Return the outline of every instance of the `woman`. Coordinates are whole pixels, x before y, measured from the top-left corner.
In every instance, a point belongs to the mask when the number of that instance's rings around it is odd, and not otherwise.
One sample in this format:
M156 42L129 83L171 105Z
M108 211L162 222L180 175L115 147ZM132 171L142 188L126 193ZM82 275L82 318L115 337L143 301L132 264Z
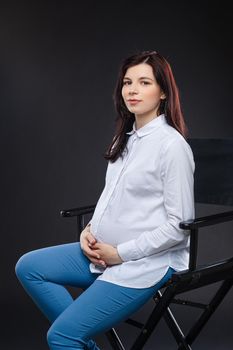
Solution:
M181 110L178 91L169 63L156 51L145 51L126 58L121 65L114 95L117 114L116 132L112 142L104 156L108 161L105 184L91 220L81 234L79 242L41 249L30 252L21 257L16 266L16 273L24 288L52 324L48 334L48 343L51 350L71 349L99 349L93 339L98 334L106 331L136 311L151 298L171 276L173 272L188 268L189 250L189 235L179 228L179 221L194 219L193 175L195 166L191 149L185 139L187 131ZM74 301L66 289L65 285L78 286L86 290Z

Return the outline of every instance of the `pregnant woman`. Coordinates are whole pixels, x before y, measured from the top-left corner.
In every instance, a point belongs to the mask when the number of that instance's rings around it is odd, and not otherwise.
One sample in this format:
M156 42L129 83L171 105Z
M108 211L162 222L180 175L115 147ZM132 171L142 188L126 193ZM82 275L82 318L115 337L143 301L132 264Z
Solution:
M114 99L117 116L115 135L104 156L108 163L105 180L105 186L97 203L92 219L81 233L80 241L36 250L27 253L20 258L16 266L16 274L26 291L51 323L47 338L50 349L55 350L99 349L94 339L96 335L105 332L135 312L155 294L171 276L173 272L188 268L189 252L189 235L179 227L179 222L194 218L193 176L195 166L191 149L186 141L187 131L180 104L178 91L170 65L164 57L155 51L143 51L127 57L121 64L114 94ZM74 300L66 288L67 285L80 287L84 289L83 293Z

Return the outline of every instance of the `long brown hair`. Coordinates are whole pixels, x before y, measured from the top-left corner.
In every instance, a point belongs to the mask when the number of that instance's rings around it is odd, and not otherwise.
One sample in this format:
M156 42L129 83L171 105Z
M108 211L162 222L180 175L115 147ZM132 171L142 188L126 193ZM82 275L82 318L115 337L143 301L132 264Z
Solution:
M153 70L154 76L161 89L165 93L166 98L160 102L157 114L159 115L164 113L168 124L172 126L186 138L188 133L188 130L185 124L180 104L179 92L170 65L164 57L155 51L144 51L130 56L123 60L121 64L113 96L114 104L117 115L115 120L116 124L116 129L114 137L105 154L104 153L104 158L111 161L113 163L122 155L129 137L126 133L132 130L132 127L135 120L134 114L129 111L126 106L123 99L122 94L123 79L128 68L137 65L141 63L145 63L151 66Z

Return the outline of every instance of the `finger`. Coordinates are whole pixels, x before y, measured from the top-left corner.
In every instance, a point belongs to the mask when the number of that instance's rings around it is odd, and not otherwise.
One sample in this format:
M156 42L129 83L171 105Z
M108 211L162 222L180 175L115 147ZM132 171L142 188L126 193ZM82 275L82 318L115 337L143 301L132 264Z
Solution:
M98 248L101 247L101 243L95 242L94 245L94 247Z
M106 263L102 260L98 260L93 258L89 258L90 261L95 265L103 267L106 267Z
M100 259L96 259L92 257L85 252L84 253L84 254L93 264L106 267L106 264L104 260Z
M88 243L93 244L97 243L96 242L96 240L94 236L90 233L86 236L86 238L88 242Z
M87 244L86 246L85 243L83 249L85 253L91 257L98 259L100 259L100 257L99 253L98 253L95 251L89 248Z
M97 259L101 259L102 258L103 260L103 252L99 249L95 248L97 249L91 247L91 249L90 249L93 255L94 253L96 258L97 256Z
M91 245L91 249L93 250L97 250L101 251L102 246L101 243L97 243L97 241L95 244Z

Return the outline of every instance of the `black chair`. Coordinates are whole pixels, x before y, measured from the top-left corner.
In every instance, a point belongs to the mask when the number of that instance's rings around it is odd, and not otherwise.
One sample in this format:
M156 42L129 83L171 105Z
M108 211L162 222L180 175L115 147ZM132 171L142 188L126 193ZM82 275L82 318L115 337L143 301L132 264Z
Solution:
M177 350L190 349L192 344L233 285L233 256L223 260L212 263L197 265L198 238L199 228L215 225L233 220L233 210L216 213L218 214L201 217L185 222L180 223L181 228L190 231L190 256L189 269L175 273L162 289L158 291L154 296L155 306L144 325L140 322L130 319L125 321L141 329L140 332L130 350L141 350L163 316L177 343ZM195 175L195 202L200 203L233 206L233 139L189 139L188 141L193 151L196 166ZM184 335L169 306L173 303L198 308L203 310L200 316L186 335ZM216 283L221 282L216 293L207 304L188 300L174 298L180 294L186 292ZM77 217L78 230L79 234L85 226L85 215L93 213L96 205L90 205L72 209L61 211L61 216L66 217ZM106 334L113 349L118 350L124 350L125 348L115 330L116 329L112 329Z

